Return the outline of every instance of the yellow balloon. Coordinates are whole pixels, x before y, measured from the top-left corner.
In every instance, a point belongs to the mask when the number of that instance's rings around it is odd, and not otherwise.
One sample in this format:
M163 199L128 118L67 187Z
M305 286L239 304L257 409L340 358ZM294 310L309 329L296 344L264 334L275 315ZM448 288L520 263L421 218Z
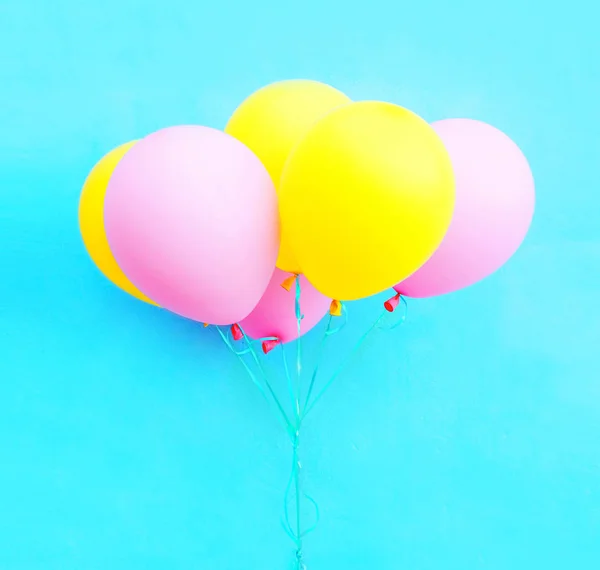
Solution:
M225 131L249 147L257 156L265 166L278 190L283 167L292 149L310 129L312 125L332 109L348 103L350 99L344 94L330 86L319 82L306 80L290 80L275 83L264 87L248 97L236 110L226 126ZM276 266L285 271L300 273L301 269L293 255L286 236L286 228L283 224L280 251Z
M440 138L424 120L406 109L389 103L368 101L348 104L331 112L316 124L293 151L282 174L279 196L282 220L292 249L305 275L320 292L333 299L354 300L375 294L393 286L413 273L431 256L443 239L451 220L454 204L454 176L449 156Z
M116 166L126 153L137 141L132 141L114 149L103 157L94 167L85 181L80 198L79 209L79 225L84 244L91 258L104 275L116 285L133 296L148 303L157 305L136 288L125 275L118 265L110 250L104 227L104 199L109 181Z

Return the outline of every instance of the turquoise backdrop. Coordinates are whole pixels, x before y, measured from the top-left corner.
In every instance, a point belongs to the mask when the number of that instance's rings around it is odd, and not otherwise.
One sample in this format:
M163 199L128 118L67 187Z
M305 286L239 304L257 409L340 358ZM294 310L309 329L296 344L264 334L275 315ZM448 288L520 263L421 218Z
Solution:
M79 187L95 161L116 145L168 125L193 122L223 128L230 112L250 91L277 79L304 77L331 82L354 98L379 98L405 105L430 120L464 115L490 122L510 135L528 155L537 182L538 206L532 230L523 248L503 270L477 286L444 298L411 302L408 323L392 332L374 336L310 416L302 444L305 485L321 505L321 523L304 545L308 570L555 570L597 568L600 563L600 317L599 66L598 7L590 1L576 0L561 6L537 0L490 3L478 0L246 2L106 0L0 0L0 569L5 570L278 570L290 568L293 546L279 525L290 456L289 445L239 364L211 332L132 300L104 280L87 258L76 227ZM351 305L350 326L331 347L328 366L333 366L380 311L382 298ZM307 342L315 347L318 331Z

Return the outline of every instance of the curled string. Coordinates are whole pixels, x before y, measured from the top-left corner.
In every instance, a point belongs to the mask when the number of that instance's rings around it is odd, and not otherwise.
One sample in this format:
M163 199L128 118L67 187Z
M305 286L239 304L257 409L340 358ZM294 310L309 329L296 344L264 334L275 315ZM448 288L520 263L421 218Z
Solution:
M306 409L313 391L323 355L326 342L329 337L339 332L348 322L348 310L346 305L342 303L342 322L339 326L332 328L332 325L334 317L330 313L327 323L326 329L317 349L317 356L311 379L302 410L302 416L304 417Z
M292 466L284 497L284 518L282 522L285 531L294 542L296 547L295 556L295 570L302 570L306 568L303 559L303 538L315 529L318 524L320 517L319 509L315 500L301 490L301 471L302 467L299 454L301 423L302 425L301 399L302 350L301 345L301 322L304 317L301 311L301 290L300 279L296 278L296 282L294 307L297 324L296 373L293 378L290 372L283 343L281 346L285 375L295 415L293 427L292 441L293 449ZM302 496L315 507L316 519L314 524L306 530L302 531L301 510L301 502ZM292 500L292 494L295 499L295 520L293 525L290 514L290 504Z
M291 436L294 428L275 392L253 345L263 341L276 339L273 337L266 337L252 341L246 334L240 326L240 329L246 342L247 348L237 351L229 337L229 333L224 333L218 325L216 329L221 337L232 353L236 355L248 374L251 380L259 390L267 402L274 403L279 413L276 417L286 432ZM254 372L243 357L245 354L251 354L257 364L268 392L273 400L269 400L267 393Z
M291 422L273 389L253 344L268 340L279 340L275 337L266 337L252 341L240 327L247 348L237 351L228 337L218 326L216 329L230 350L239 358L251 379L268 402L267 394L255 374L242 357L247 354L251 355L260 371L268 391L281 414L278 418L292 439L293 448L292 467L285 493L284 504L284 519L282 523L285 531L296 545L295 560L295 570L306 570L303 560L302 539L317 528L320 518L320 512L317 502L307 494L301 491L300 472L302 467L299 456L300 428L304 419L344 369L353 356L376 329L393 330L406 320L407 312L407 304L405 298L400 296L404 309L402 317L390 326L380 326L388 311L384 311L358 341L351 352L336 370L311 403L310 399L322 357L324 345L328 337L338 332L347 324L348 318L347 306L342 305L343 323L332 329L333 318L330 314L325 332L318 349L318 356L304 404L301 409L300 400L301 395L300 388L301 384L302 356L300 339L301 333L301 321L304 317L301 312L300 304L301 290L299 279L296 279L295 312L298 333L296 363L297 373L295 386L288 365L282 342L281 344L283 363L290 395L295 411L295 421ZM302 496L315 507L315 524L302 532L300 506ZM292 493L294 487L296 517L294 530L290 520L289 505Z
M299 479L301 466L298 453L298 441L294 441L292 464L290 476L286 487L284 503L284 520L282 521L283 527L286 533L294 542L296 546L296 551L297 563L301 564L296 568L305 568L302 559L302 539L315 530L319 523L320 519L320 510L317 503L312 497L305 493L296 491L295 495L296 503L296 518L300 505L300 496L304 497L315 508L315 520L314 524L304 531L299 531L297 526L298 520L296 520L296 529L295 531L290 520L289 506L292 496L293 487L299 487L300 483Z
M352 358L374 331L378 329L385 330L392 330L404 323L406 319L408 306L406 301L402 295L401 298L404 309L400 317L396 322L390 326L381 326L382 321L389 312L385 309L376 320L360 338L349 354L335 371L327 382L317 394L312 402L308 403L303 414L303 420L326 392L332 384L346 367Z
M300 406L301 392L302 355L301 342L301 322L303 318L301 310L301 279L299 276L295 282L295 298L294 307L297 324L296 369L295 409L295 426L296 428L293 440L293 463L291 476L293 477L295 493L296 534L296 566L298 570L303 570L305 566L303 562L302 541L303 536L301 522L301 487L300 476L301 464L299 454L301 420L302 422Z

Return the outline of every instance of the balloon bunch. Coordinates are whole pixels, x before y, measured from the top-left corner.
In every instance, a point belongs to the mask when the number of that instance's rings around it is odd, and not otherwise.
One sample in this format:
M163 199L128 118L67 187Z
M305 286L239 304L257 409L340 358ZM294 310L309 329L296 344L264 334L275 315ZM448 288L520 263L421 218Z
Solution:
M303 568L301 497L299 443L301 423L335 376L312 398L318 363L303 394L300 338L329 312L325 338L338 330L337 319L347 317L346 303L394 288L394 294L383 306L390 313L407 297L442 295L470 285L493 273L514 254L527 233L534 211L534 183L527 161L515 143L494 127L474 120L450 119L431 124L405 108L386 102L370 101L354 102L335 88L313 81L285 81L264 87L247 98L231 117L224 131L193 125L166 128L112 150L94 167L83 186L78 217L85 246L97 266L111 281L135 297L214 328L243 363L251 378L273 404L292 442L294 456L292 473L286 494L285 528L296 543L296 568ZM292 412L285 411L262 365L258 342L265 354L295 339L297 343L297 373L291 375L284 355L285 371L292 400ZM290 520L289 503L295 497L295 525ZM255 368L243 360L248 354Z

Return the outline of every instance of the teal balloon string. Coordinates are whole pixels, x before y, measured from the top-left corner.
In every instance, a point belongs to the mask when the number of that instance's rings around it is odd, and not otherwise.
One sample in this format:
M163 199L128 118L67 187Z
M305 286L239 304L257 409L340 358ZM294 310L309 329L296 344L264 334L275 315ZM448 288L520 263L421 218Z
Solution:
M299 423L301 415L300 409L301 389L302 354L301 341L301 322L304 317L301 312L300 300L301 298L301 289L300 276L298 276L295 281L295 315L297 323L297 354L296 359L297 377L295 406L295 410L297 419L297 423Z
M348 309L346 304L342 303L342 322L339 326L332 328L332 326L334 319L333 315L329 315L324 334L317 348L317 354L315 364L307 392L302 409L302 416L310 400L314 388L324 352L325 345L329 337L339 332L348 322Z
M286 430L289 436L292 437L295 430L294 422L290 420L270 383L266 372L251 339L247 335L240 325L240 329L246 342L249 346L251 354L264 379L268 389L283 417L286 425ZM261 343L266 340L280 340L276 337L264 337L256 341L256 344ZM283 343L280 344L283 348Z
M266 372L259 359L255 349L254 344L267 340L275 339L275 337L267 337L253 341L249 338L241 328L247 347L247 348L237 351L232 342L228 337L228 333L224 333L219 326L214 326L223 340L232 353L236 356L243 366L251 380L269 404L275 404L277 410L276 417L286 432L292 437L294 429L294 427L274 390ZM251 354L257 363L267 391L263 386L252 369L243 357L245 354ZM268 399L267 390L272 399Z
M289 505L291 501L293 488L296 478L296 474L301 468L297 454L293 454L292 467L290 472L290 476L286 485L283 527L290 538L297 543L297 534L293 528L290 520ZM303 538L316 529L320 520L320 510L316 501L309 495L303 492L302 495L315 509L315 522L307 529L301 532L300 537Z
M296 538L296 557L297 567L299 570L304 568L303 559L301 517L301 491L300 474L301 466L299 454L300 435L299 426L293 443L293 463L292 472L294 477L295 497L296 530L295 534Z
M309 495L302 491L301 473L302 465L299 454L300 436L300 429L295 434L292 442L293 446L292 463L290 474L286 487L284 498L284 517L282 523L284 529L287 535L291 538L295 545L295 549L294 570L305 570L306 566L303 555L303 540L306 536L317 528L320 520L320 511L317 502ZM310 527L305 530L302 529L301 510L301 498L305 499L314 507L315 513L315 521ZM293 524L290 512L290 504L294 501L294 509L295 519Z
M291 375L284 344L280 343L285 376L293 411L291 418L287 414L270 381L255 346L266 340L279 340L275 337L267 337L255 340L250 339L240 326L246 347L238 351L229 337L229 330L225 334L220 327L215 327L228 348L237 356L251 379L266 400L274 404L278 412L277 417L288 434L292 443L292 465L284 496L284 511L282 524L285 531L295 544L294 570L306 570L303 552L303 539L317 527L320 519L320 512L317 502L302 490L301 472L302 468L299 449L301 428L305 418L345 368L354 355L376 329L393 330L405 321L407 309L406 299L401 298L405 312L398 321L391 325L385 327L381 324L388 311L383 312L365 333L360 338L348 355L317 394L311 402L327 339L341 330L348 323L348 310L346 305L342 303L342 323L336 327L332 327L334 320L332 315L329 316L322 340L318 346L316 361L303 405L301 403L302 352L301 341L301 322L304 317L301 311L301 288L299 277L296 281L294 309L297 325L296 374ZM315 508L315 523L304 531L302 525L301 502L303 498ZM249 353L261 375L264 385L243 357ZM290 505L293 501L295 514L293 524L290 512Z
M297 323L296 370L294 377L290 374L286 353L283 343L281 347L284 370L289 391L294 411L294 431L292 437L293 452L292 457L292 466L284 497L284 516L283 525L286 532L295 543L295 570L305 570L306 566L303 559L303 538L317 526L320 516L318 505L314 499L302 491L301 473L302 465L300 458L300 438L302 422L301 401L302 359L301 334L301 322L303 317L301 310L301 287L299 276L296 280L294 309ZM316 519L314 524L305 531L302 527L302 497L314 506L316 514ZM291 501L293 492L295 517L294 524L291 523L290 508Z
M296 394L295 384L289 369L288 360L286 353L285 347L283 343L281 343L280 347L285 378L292 409L293 411L295 408L295 392ZM294 421L292 425L294 435L297 428L297 421Z
M392 326L382 327L381 324L387 314L390 314L385 309L376 320L360 338L348 355L334 372L325 385L321 389L314 398L312 402L307 403L302 418L303 421L317 403L323 396L338 377L344 370L353 357L368 339L375 330L380 329L393 330L405 322L407 315L407 310L408 306L406 301L402 295L400 298L402 302L404 310L401 314L401 317Z
M295 423L296 429L293 440L293 465L292 472L294 477L295 499L296 529L296 566L298 570L302 570L305 567L303 562L301 514L301 465L299 452L301 424L301 412L300 408L301 396L302 358L301 323L303 317L301 310L301 279L299 275L295 282L295 301L294 305L297 324L296 369L295 410Z
M236 351L231 342L228 338L226 334L221 330L219 326L215 326L216 329L224 342L232 352L236 355L243 366L247 372L251 380L258 389L263 396L268 401L267 395L263 387L254 373L247 363L242 357L242 353Z

